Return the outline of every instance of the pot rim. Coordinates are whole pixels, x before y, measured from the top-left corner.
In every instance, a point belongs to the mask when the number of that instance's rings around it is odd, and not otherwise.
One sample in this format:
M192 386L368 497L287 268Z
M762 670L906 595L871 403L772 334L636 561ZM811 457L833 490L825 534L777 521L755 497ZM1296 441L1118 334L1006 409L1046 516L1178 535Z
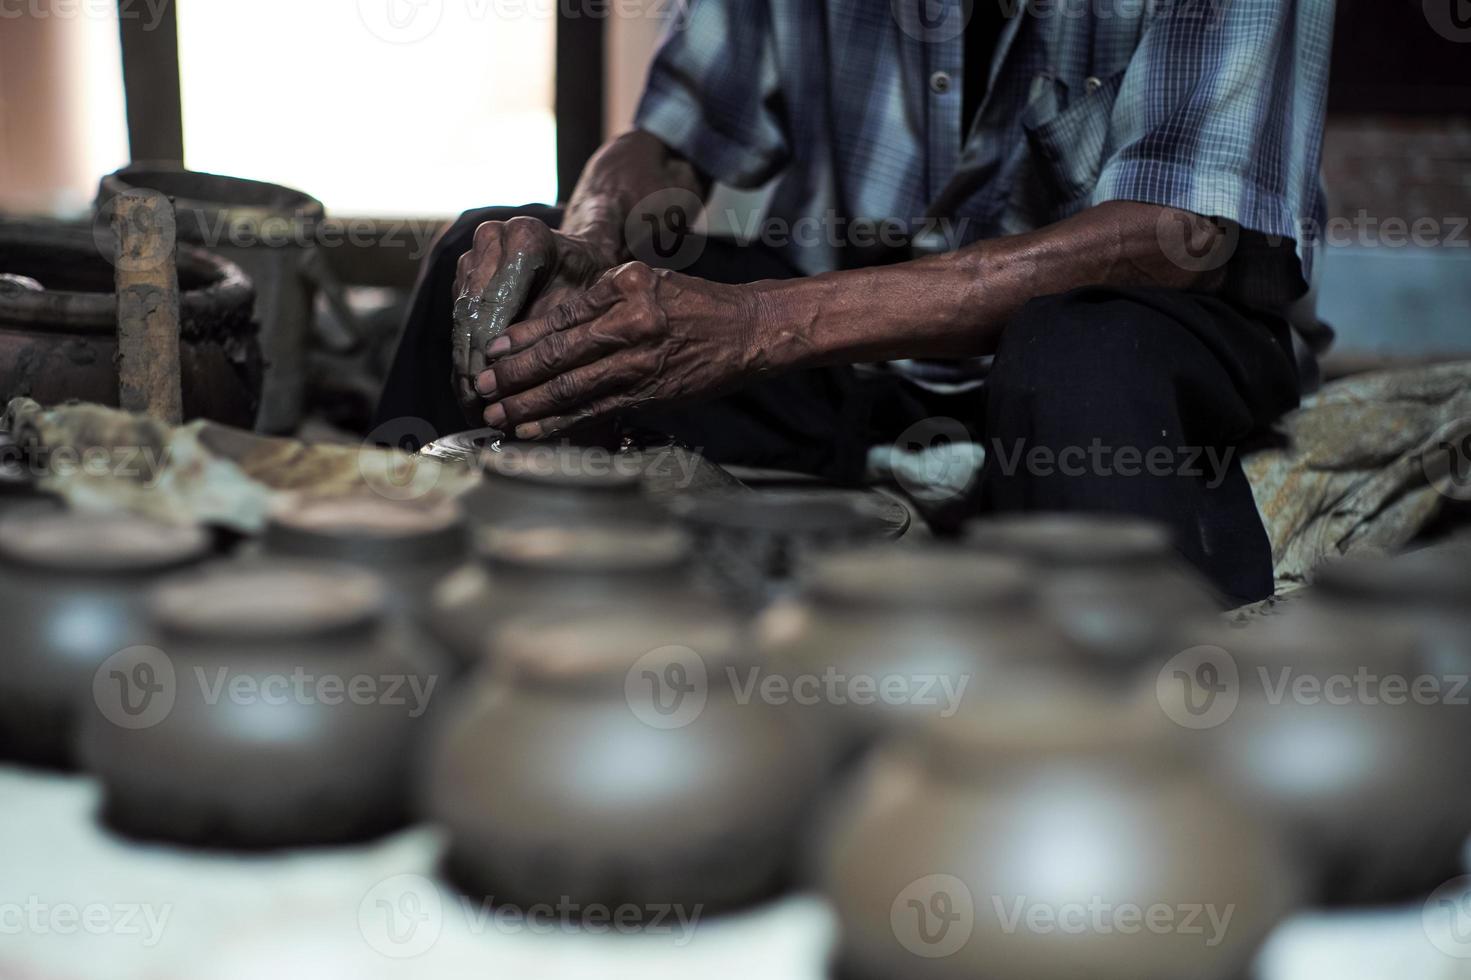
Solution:
M14 330L19 323L26 331L66 334L116 334L118 306L116 292L89 292L49 289L42 292L23 292L0 299L0 330ZM255 287L239 266L198 246L178 242L178 267L210 280L206 287L180 291L181 327L186 334L197 333L199 328L187 326L195 321L205 322L216 312L254 306ZM111 231L58 223L0 220L0 244L21 247L43 246L73 252L87 260L113 265L102 250L113 242Z

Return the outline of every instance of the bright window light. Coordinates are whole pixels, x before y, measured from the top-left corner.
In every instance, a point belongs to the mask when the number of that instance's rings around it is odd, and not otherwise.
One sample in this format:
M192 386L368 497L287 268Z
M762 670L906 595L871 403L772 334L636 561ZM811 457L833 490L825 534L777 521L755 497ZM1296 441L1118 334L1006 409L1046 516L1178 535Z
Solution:
M475 0L177 0L186 161L190 168L286 184L320 198L332 214L351 216L447 216L480 205L554 202L557 188L552 84L555 38L554 5L507 5Z

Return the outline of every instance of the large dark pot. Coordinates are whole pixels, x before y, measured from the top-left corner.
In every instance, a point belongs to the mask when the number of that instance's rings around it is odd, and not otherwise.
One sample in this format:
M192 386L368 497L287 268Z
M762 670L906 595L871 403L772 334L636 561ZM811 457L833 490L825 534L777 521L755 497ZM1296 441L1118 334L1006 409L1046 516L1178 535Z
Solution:
M6 634L0 671L0 752L5 758L40 765L71 768L78 702L91 693L94 678L113 655L150 639L145 606L146 589L170 572L203 559L209 552L209 538L199 527L162 525L130 517L67 513L41 503L11 511L0 524L0 615Z
M766 897L784 881L792 846L822 772L820 753L788 711L756 698L741 704L731 677L750 663L736 622L698 610L652 618L633 608L616 614L589 613L520 620L502 632L495 667L459 708L438 742L426 796L426 813L450 831L449 872L468 893L519 906L546 902L612 910L627 904L648 915L671 906L684 915L716 912Z
M99 690L95 709L84 718L80 741L81 761L104 785L103 816L109 825L129 836L227 848L283 847L363 839L397 828L408 818L407 798L418 739L437 695L438 664L399 642L398 634L384 627L382 586L375 577L344 565L260 561L217 567L207 574L166 583L151 597L157 649L138 651L132 662L119 664L120 688Z
M829 822L818 864L822 890L835 907L841 926L840 976L913 980L1041 980L1075 977L1105 980L1235 980L1269 931L1293 905L1297 879L1273 830L1206 780L1204 769L1182 753L1169 734L1121 706L1081 698L1052 698L968 711L936 723L921 738L878 754Z
M254 319L261 328L261 345L265 359L264 394L255 427L264 432L286 434L295 430L302 416L307 378L307 351L313 323L315 294L321 270L313 265L319 227L325 218L324 205L304 192L269 183L184 169L174 164L136 163L101 179L96 208L101 217L108 216L110 203L122 192L139 189L157 191L173 199L179 240L204 248L243 269L255 286Z
M1317 898L1324 903L1390 902L1425 892L1458 873L1460 850L1471 828L1471 760L1461 748L1471 742L1471 715L1465 703L1465 674L1443 675L1431 668L1410 634L1307 605L1242 628L1217 627L1160 674L1156 692L1167 715L1188 729L1220 777L1259 811L1277 817L1296 834L1297 847L1317 868Z
M493 654L496 631L514 616L536 611L592 609L615 610L636 606L656 617L669 606L681 611L702 603L716 616L715 606L690 588L691 555L689 538L676 529L634 526L540 527L482 531L477 544L477 562L454 573L436 588L428 622L433 633L465 666L479 665Z
M114 406L119 404L117 365L117 309L110 234L56 224L0 221L0 274L16 274L35 280L43 289L0 288L0 397L28 396L47 406L73 399ZM239 268L198 248L180 245L178 259L181 294L181 364L185 418L202 418L249 429L260 397L261 357L251 319L252 287Z
M1068 636L1117 671L1120 678L1131 677L1144 668L1162 662L1181 648L1182 632L1199 619L1221 611L1221 602L1207 582L1177 555L1168 529L1152 522L1123 516L1045 513L990 517L969 523L965 535L968 545L984 553L1001 554L1032 562L1041 572L1041 603Z
M1034 576L1024 563L953 548L880 546L843 552L817 560L797 599L775 603L763 613L756 631L767 669L779 675L810 713L824 716L845 757L881 735L891 735L923 720L954 713L968 700L1010 696L1026 676L1076 668L1076 650L1037 611Z

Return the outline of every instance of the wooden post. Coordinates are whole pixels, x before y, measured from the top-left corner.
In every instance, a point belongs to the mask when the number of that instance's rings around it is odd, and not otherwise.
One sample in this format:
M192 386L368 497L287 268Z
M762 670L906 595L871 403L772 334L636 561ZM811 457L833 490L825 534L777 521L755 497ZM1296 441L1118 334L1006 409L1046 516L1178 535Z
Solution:
M117 196L112 223L117 240L115 262L118 305L119 385L120 405L124 410L143 413L175 426L183 421L180 349L180 302L177 269L176 216L169 198L150 190L131 190Z

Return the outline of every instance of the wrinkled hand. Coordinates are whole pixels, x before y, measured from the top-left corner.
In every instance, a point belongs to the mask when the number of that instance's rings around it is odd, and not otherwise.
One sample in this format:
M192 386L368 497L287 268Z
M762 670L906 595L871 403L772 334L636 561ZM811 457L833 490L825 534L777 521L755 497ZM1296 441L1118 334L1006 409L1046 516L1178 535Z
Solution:
M662 403L719 394L771 366L760 341L759 304L751 287L723 285L633 262L607 272L590 289L546 313L510 327L486 352L492 366L477 377L477 392L492 403L483 414L487 425L510 431L522 439L538 439L600 415L649 403Z
M473 249L460 258L457 271L452 353L456 391L468 417L473 418L483 409L483 401L475 394L474 378L486 369L485 349L515 319L540 316L588 288L616 261L612 255L581 239L556 232L537 219L521 216L502 222L486 222L476 229Z

